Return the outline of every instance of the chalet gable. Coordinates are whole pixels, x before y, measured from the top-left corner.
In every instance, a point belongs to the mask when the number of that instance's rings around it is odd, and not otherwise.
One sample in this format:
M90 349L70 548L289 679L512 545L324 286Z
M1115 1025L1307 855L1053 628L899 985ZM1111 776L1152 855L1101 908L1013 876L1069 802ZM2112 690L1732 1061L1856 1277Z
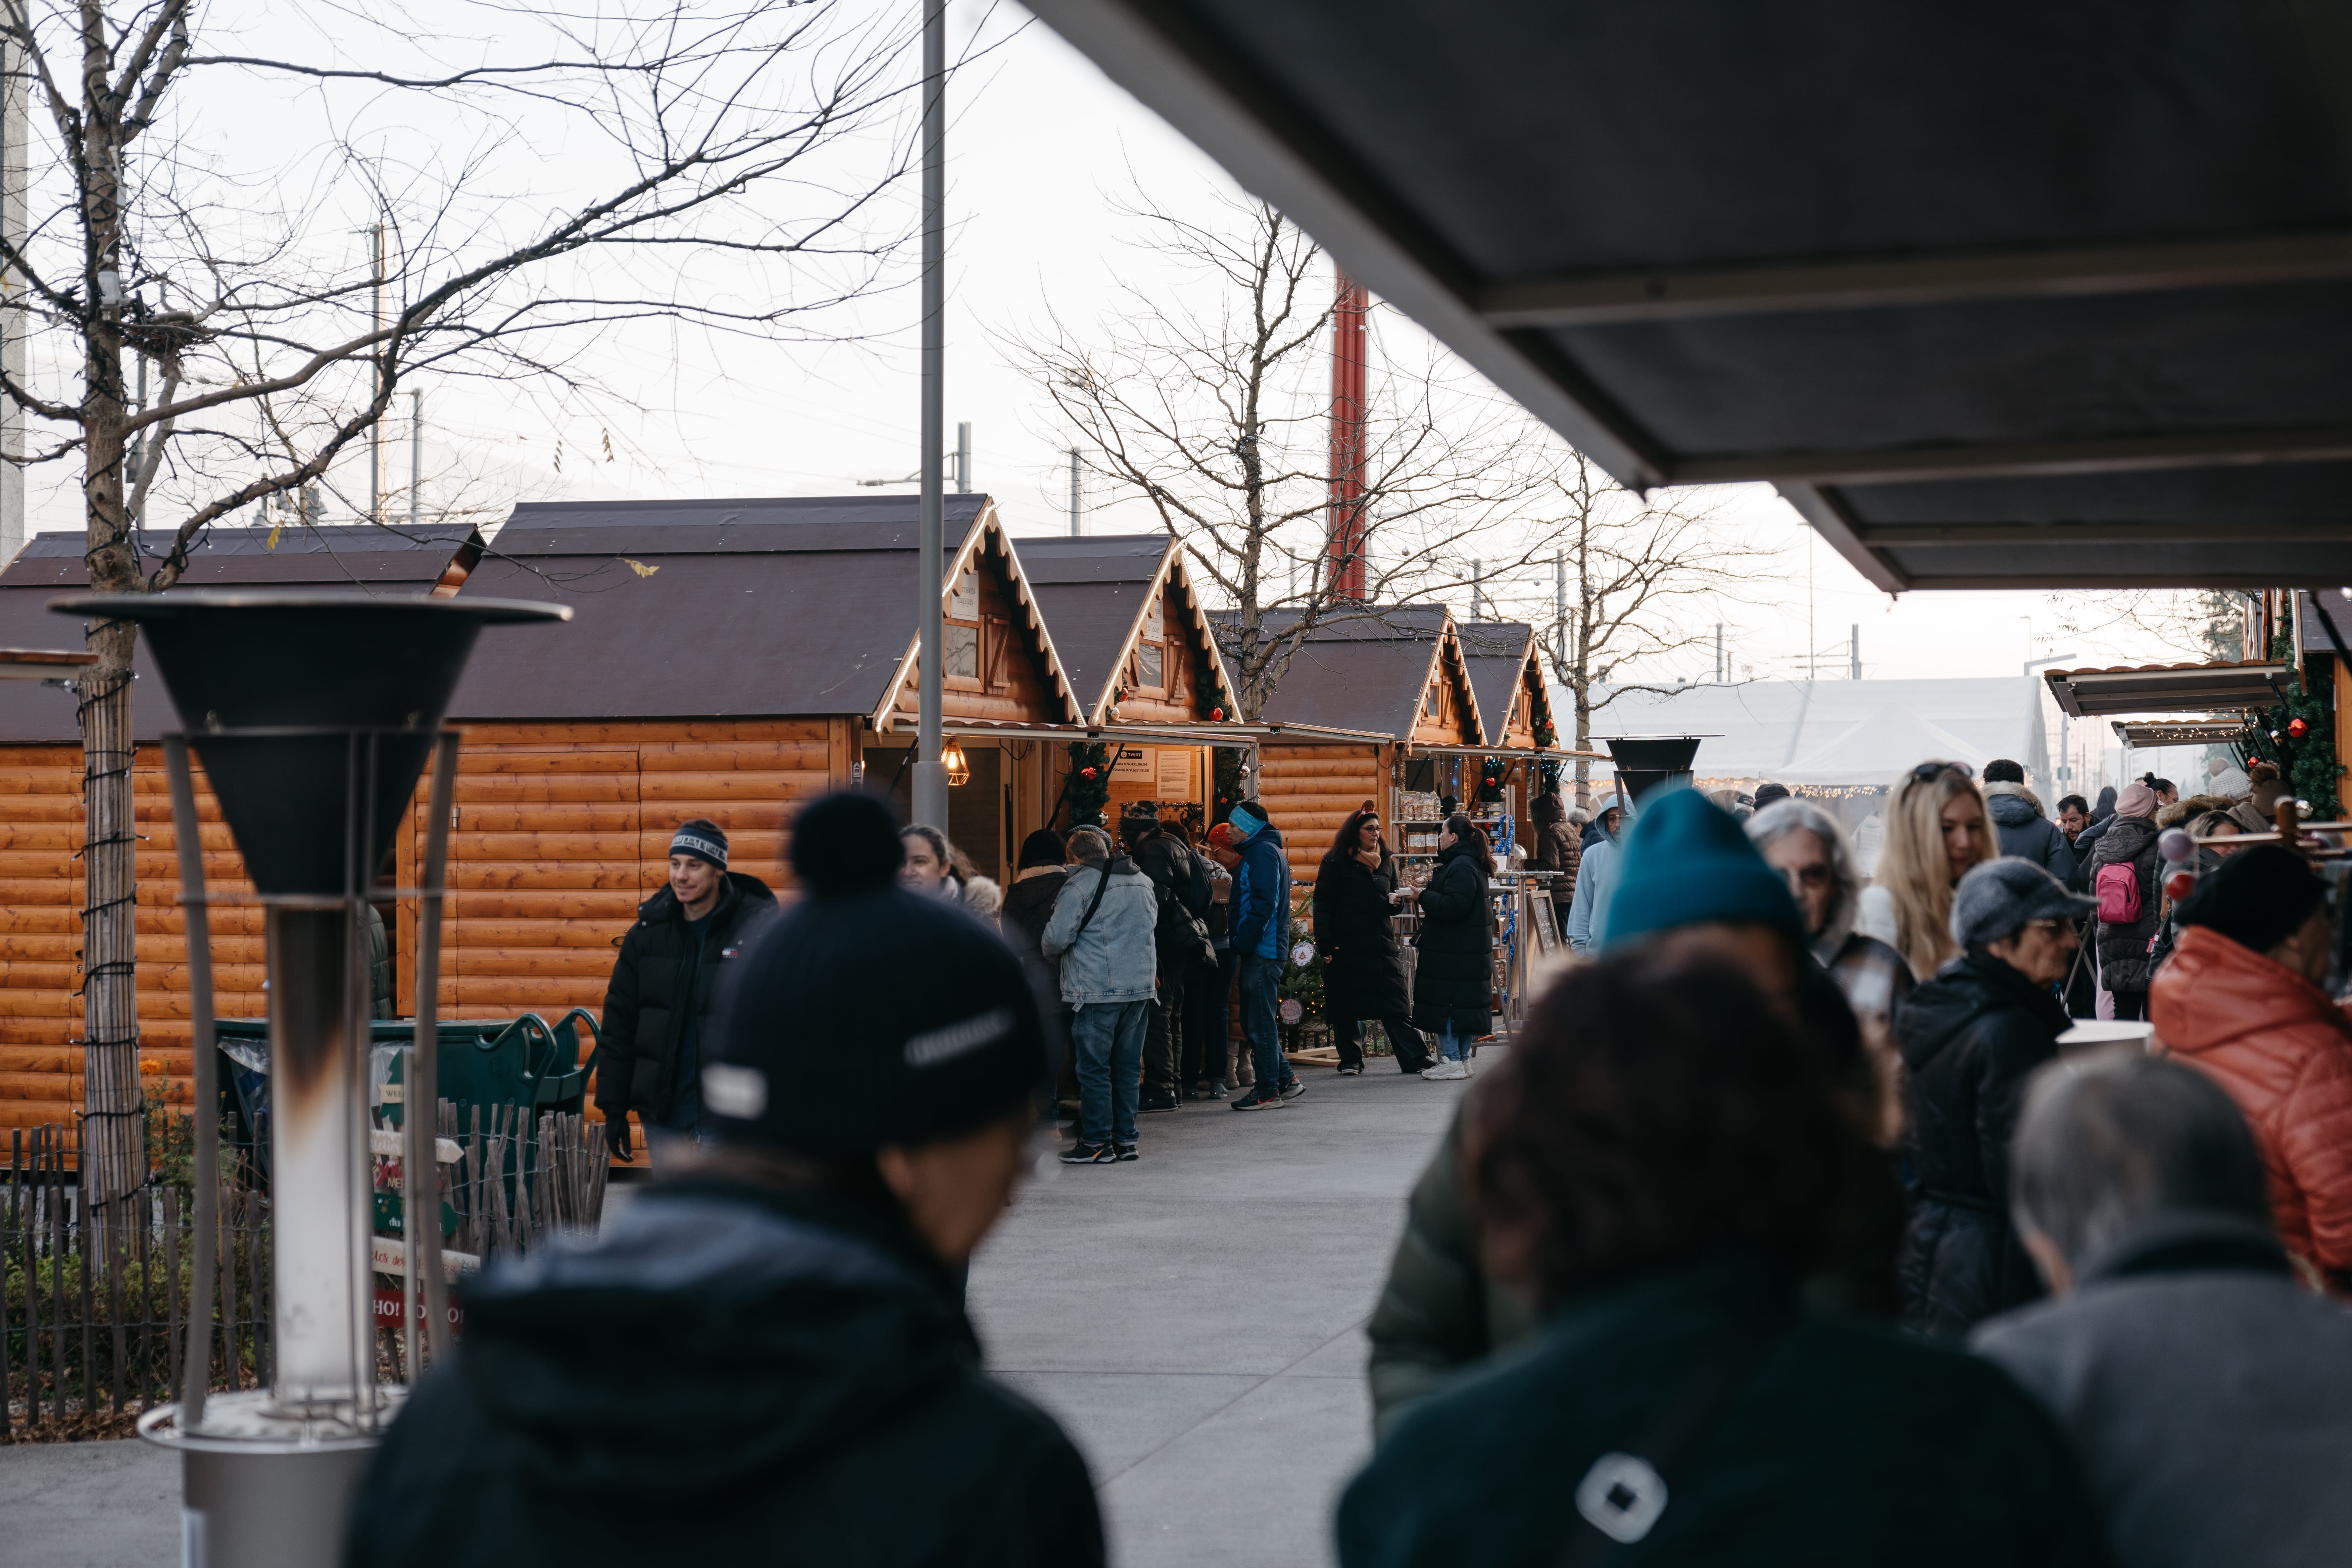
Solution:
M1021 538L1013 541L1087 723L1130 722L1203 722L1238 715L1238 701L1208 613L1192 584L1181 543L1171 534Z

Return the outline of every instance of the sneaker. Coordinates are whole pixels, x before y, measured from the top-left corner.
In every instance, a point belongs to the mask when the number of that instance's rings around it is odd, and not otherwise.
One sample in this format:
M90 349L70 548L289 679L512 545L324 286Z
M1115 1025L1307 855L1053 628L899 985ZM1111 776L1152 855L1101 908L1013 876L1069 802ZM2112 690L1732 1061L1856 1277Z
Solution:
M1254 1088L1246 1093L1231 1100L1229 1109L1237 1111L1280 1108L1286 1102L1278 1092L1261 1092Z
M1172 1092L1164 1089L1147 1089L1140 1093L1137 1108L1139 1112L1176 1111L1179 1108L1179 1102Z
M1080 1142L1059 1156L1060 1162L1066 1164L1085 1164L1114 1162L1116 1155L1113 1147L1108 1144L1097 1144Z
M1228 1091L1225 1085L1220 1081L1200 1083L1193 1090L1192 1097L1197 1100L1221 1100L1226 1099Z
M1138 1145L1134 1143L1124 1143L1113 1145L1115 1161L1119 1163L1133 1162L1139 1160Z
M1303 1080L1294 1077L1283 1082L1279 1089L1280 1097L1286 1100L1296 1099L1307 1091Z
M1361 1076L1363 1069L1360 1065L1342 1065L1337 1070L1338 1076Z
M1421 1075L1426 1079L1440 1081L1465 1079L1471 1076L1470 1069L1465 1062L1459 1060L1442 1060L1423 1070Z

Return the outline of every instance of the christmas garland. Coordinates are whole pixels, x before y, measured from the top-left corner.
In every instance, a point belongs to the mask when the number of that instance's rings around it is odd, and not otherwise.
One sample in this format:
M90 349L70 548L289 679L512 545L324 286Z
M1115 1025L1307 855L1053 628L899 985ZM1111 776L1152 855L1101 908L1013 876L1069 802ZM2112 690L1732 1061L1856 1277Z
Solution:
M1066 747L1072 766L1067 788L1072 826L1103 826L1109 795L1110 751L1108 743L1072 742Z
M2306 802L2317 820L2336 820L2339 813L2339 777L2345 771L2335 756L2334 721L2328 702L2307 692L2298 674L2290 691L2279 702L2261 710L2246 739L2236 745L2242 765L2266 759L2280 767L2282 782L2301 800ZM2273 640L2270 657L2282 661L2292 659L2289 636L2282 631Z

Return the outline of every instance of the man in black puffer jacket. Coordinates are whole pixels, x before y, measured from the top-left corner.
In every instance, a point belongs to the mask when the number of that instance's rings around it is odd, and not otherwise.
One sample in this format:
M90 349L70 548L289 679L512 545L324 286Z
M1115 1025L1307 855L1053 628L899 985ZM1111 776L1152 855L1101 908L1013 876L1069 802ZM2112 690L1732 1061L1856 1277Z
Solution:
M726 870L728 844L725 834L705 818L682 823L672 836L668 884L639 907L637 921L622 938L600 1025L596 1099L612 1152L624 1160L632 1157L627 1115L634 1110L646 1131L648 1149L657 1166L688 1141L708 1139L712 1130L702 1103L698 1079L719 972L779 907L772 892L756 877Z
M1100 1568L1101 1528L1086 1463L1050 1416L984 1374L953 1276L1003 1211L1021 1169L1045 1056L1034 998L1016 960L995 935L956 906L896 886L900 843L886 805L868 796L835 796L809 805L798 820L793 861L803 895L732 968L703 1089L719 1127L718 1145L609 1218L600 1237L557 1238L462 1289L467 1330L452 1358L430 1372L393 1426L355 1500L346 1542L346 1568L572 1568L583 1563L804 1563L851 1568Z
M2043 1286L2010 1219L2009 1162L2027 1078L2057 1054L2056 1038L2073 1024L2050 988L2065 975L2077 947L2074 921L2093 906L2042 868L2005 857L1973 868L1955 889L1949 930L1964 952L1912 991L1896 1016L1895 1037L1904 1065L1908 1152L1916 1187L1899 1266L1906 1326L1928 1335L1958 1338L1981 1319L2042 1296Z

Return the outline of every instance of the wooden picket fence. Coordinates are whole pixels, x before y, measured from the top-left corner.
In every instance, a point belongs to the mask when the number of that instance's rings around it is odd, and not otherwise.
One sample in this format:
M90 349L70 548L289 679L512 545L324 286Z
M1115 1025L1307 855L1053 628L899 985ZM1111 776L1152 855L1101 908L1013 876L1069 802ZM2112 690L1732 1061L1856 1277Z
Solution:
M193 1193L160 1178L116 1205L86 1205L78 1183L77 1141L67 1128L47 1125L11 1132L0 1212L0 1442L52 1441L128 1436L141 1412L179 1397L187 1323L201 1316L212 1335L211 1387L217 1391L263 1386L269 1379L273 1317L270 1210L249 1151L231 1147L222 1184L217 1278L200 1286L193 1278ZM556 1231L594 1231L601 1218L607 1167L600 1130L579 1116L541 1115L534 1123L520 1107L467 1107L461 1132L459 1108L441 1102L438 1126L464 1152L443 1167L440 1196L457 1214L445 1247L485 1260L524 1253ZM399 1332L380 1324L374 1358L380 1381L404 1380ZM397 1162L378 1160L379 1175L397 1176ZM186 1148L186 1118L169 1129Z

